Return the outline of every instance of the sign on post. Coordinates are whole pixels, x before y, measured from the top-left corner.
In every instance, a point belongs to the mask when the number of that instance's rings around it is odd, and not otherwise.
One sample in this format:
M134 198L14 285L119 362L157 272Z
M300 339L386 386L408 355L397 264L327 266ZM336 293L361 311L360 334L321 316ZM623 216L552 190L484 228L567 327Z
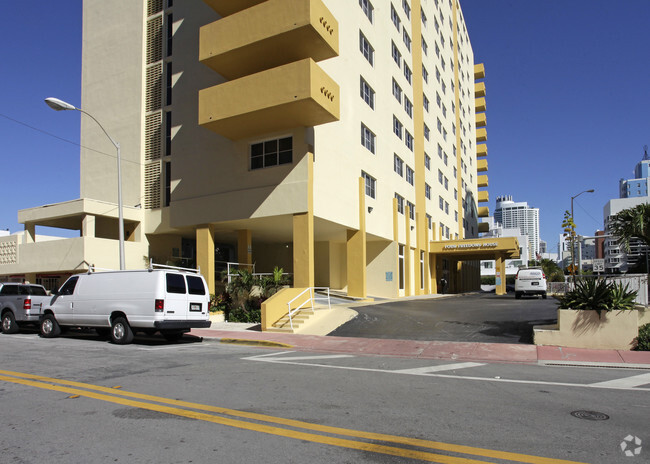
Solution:
M605 272L605 260L603 259L593 259L593 272Z

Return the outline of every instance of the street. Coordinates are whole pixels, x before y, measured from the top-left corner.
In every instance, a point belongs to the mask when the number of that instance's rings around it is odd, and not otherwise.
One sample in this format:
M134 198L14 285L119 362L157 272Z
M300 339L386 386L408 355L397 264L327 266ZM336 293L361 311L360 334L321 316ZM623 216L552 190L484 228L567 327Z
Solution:
M15 335L0 335L0 411L4 423L0 441L0 463L106 463L254 462L277 463L387 462L494 463L516 462L541 463L579 462L597 464L625 462L647 462L650 445L648 430L650 375L647 370L582 368L532 365L477 363L320 353L230 345L187 337L179 344L166 343L159 338L138 337L133 345L117 346L85 333L49 340L27 333ZM631 443L625 450L636 450L635 442L623 442L627 436L638 437L644 444L638 455L625 457L620 443Z

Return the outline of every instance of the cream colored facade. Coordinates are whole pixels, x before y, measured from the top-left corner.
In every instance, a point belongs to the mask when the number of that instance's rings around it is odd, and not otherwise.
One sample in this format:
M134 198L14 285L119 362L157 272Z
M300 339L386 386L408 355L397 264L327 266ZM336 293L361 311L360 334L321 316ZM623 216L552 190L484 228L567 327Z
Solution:
M101 121L113 138L121 143L128 268L143 267L146 258L198 265L211 284L216 280L221 260L253 264L258 272L267 272L277 265L294 274L294 286L328 286L358 297L391 297L439 292L440 278L452 283L455 291L478 288L478 262L434 257L430 252L435 242L478 238L478 216L487 216L487 186L486 137L484 68L476 64L458 0L204 0L113 0L102 2L86 0L84 6L82 93L81 107ZM26 251L34 243L17 244L18 263L0 264L0 274L38 277L39 273L73 273L92 265L117 268L116 166L113 147L93 121L81 116L81 200L19 212L29 236L38 224L80 230L80 238L63 240L75 253L57 258L48 256L67 249L45 250L47 266Z

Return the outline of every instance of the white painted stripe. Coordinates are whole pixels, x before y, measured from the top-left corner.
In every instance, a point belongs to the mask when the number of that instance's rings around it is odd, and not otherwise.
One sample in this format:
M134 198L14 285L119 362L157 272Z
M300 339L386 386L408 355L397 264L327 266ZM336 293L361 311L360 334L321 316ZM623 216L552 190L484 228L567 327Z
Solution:
M320 360L327 359L348 358L355 357L351 355L319 355L317 356L307 356L279 357L273 358L273 362L295 361L302 360Z
M421 375L425 375L430 373L468 368L481 366L486 365L481 363L466 362L464 363L459 363L440 365L409 369L405 369L392 371L394 373L404 374Z
M650 384L650 373L646 373L638 375L619 379L618 379L591 384L591 386L610 387L622 387L631 388L636 387L647 384Z

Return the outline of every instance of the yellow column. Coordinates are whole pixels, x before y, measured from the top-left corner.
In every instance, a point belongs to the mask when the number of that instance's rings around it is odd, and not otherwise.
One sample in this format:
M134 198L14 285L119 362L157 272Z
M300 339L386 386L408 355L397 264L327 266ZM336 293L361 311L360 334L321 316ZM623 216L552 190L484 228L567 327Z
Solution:
M422 238L422 232L420 228L420 213L416 212L415 214L416 232L416 236L415 238L416 244L414 252L415 268L414 276L415 284L415 288L414 295L420 295L424 292L421 288L421 276L420 261L420 257ZM418 209L416 206L416 210Z
M502 254L498 254L496 258L496 270L495 268L496 289L495 291L496 295L506 295L506 284L505 263L505 259Z
M405 239L404 262L404 296L411 296L411 249L410 242L411 244L410 235L410 208L407 203L404 208L405 214Z
M314 274L314 227L313 204L313 153L307 153L308 163L307 212L293 215L293 261L294 287L313 287L315 279Z
M367 296L366 291L367 278L366 273L366 238L365 215L365 181L361 176L359 179L359 230L347 230L347 272L348 296L364 298Z
M197 264L201 272L207 283L210 295L215 293L215 273L214 258L215 254L214 239L214 231L210 225L204 225L196 228L196 240Z
M398 230L399 226L398 222L399 220L398 205L397 198L393 198L393 239L396 245L396 253L395 258L396 268L395 266L396 271L394 275L394 281L396 286L396 290L395 294L399 296L399 274L400 270L399 255L399 234Z
M426 229L427 231L425 243L424 258L425 283L424 293L429 294L433 293L431 289L431 275L429 254L430 244L430 239L428 229Z
M244 264L253 265L252 252L252 234L250 230L237 230L238 242L238 262ZM252 266L244 266L245 269L252 272Z
M438 255L430 255L429 260L430 260L431 276L431 293L436 294L442 289L438 289Z

